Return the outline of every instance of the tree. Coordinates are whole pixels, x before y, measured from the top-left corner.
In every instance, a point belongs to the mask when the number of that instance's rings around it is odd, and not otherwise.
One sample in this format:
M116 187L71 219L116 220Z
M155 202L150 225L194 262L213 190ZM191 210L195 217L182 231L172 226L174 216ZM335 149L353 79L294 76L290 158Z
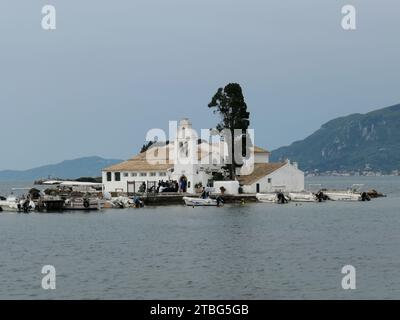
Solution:
M148 150L154 145L158 142L156 141L150 141L146 143L142 146L142 147L140 151L140 153L146 152ZM166 142L165 140L165 145L169 145L169 140L167 140ZM160 146L161 144L160 145L159 141L157 145Z
M250 114L247 110L247 106L243 95L241 86L236 83L230 83L223 88L219 88L208 105L209 108L215 108L214 113L220 115L222 119L216 128L220 132L225 129L226 131L230 132L231 141L229 151L229 156L231 160L231 163L225 165L224 169L228 171L230 180L234 180L236 175L236 168L242 167L242 164L236 162L235 156L235 145L237 140L234 134L235 129L242 131L240 137L242 141L242 155L249 154L246 149L251 144L246 144L246 140L251 138L247 135L247 130L250 124L250 119L249 121Z
M155 142L156 141L149 141L149 142L143 145L140 151L140 153L146 152Z

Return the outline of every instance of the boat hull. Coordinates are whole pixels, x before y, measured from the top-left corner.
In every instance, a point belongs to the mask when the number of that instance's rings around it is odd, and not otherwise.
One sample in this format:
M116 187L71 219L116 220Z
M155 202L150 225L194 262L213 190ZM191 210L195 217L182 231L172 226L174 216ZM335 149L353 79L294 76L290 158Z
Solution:
M97 210L101 209L101 205L98 199L73 199L71 200L67 200L65 203L64 210L68 211L75 210L90 211Z
M291 199L289 199L285 196L282 193L281 196L284 197L284 202L283 199L280 200L279 194L273 193L267 194L269 193L263 194L258 193L256 196L257 200L264 203L286 203Z
M9 212L23 212L27 213L34 210L35 208L35 204L32 200L27 203L26 204L25 200L20 201L13 197L11 198L6 199L8 200L0 200L0 211Z
M189 206L218 206L217 200L213 199L191 198L193 197L183 197L183 199L186 205Z
M361 201L362 199L362 198L361 194L350 193L328 192L324 192L325 195L328 196L329 199L333 201Z
M275 203L277 202L277 198L276 194L257 194L256 197L258 201L265 203Z
M8 201L0 201L0 213L1 211L8 212L17 212L19 211L18 206L17 204L6 202Z
M318 200L314 194L310 193L289 193L289 197L291 201L296 202L317 202Z

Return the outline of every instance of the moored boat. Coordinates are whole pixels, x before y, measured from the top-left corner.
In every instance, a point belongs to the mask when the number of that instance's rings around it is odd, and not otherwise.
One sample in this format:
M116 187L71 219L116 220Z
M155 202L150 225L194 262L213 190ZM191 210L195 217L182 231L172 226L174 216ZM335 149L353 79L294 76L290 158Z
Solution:
M187 206L221 206L223 203L222 199L219 197L216 199L209 198L203 199L204 198L187 197L183 197L183 199L184 201Z
M19 199L14 196L10 196L6 198L2 197L1 196L0 203L0 211L14 212L18 212L19 200Z
M140 198L136 196L132 198L128 197L118 196L120 197L111 198L111 200L107 200L106 202L111 205L112 208L129 208L133 207L136 208L140 208L144 206L144 203Z
M296 202L321 202L327 200L328 198L322 191L316 192L318 193L304 191L302 192L290 192L288 195L291 201Z
M288 195L291 201L296 202L318 202L319 200L316 195L311 192L290 192Z
M354 193L350 191L325 191L324 193L328 196L329 200L336 201L363 201L363 197L361 193Z
M278 192L274 193L265 193L261 194L261 193L256 194L256 197L258 201L265 203L277 203L282 204L287 203L290 199L287 197L281 192Z
M325 190L323 191L325 195L330 199L328 200L339 201L370 201L370 196L365 192L361 192L360 189L363 185L361 184L354 184L350 189L346 190Z
M19 199L15 196L12 195L6 198L2 197L0 199L0 211L13 212L23 212L27 213L34 210L35 208L35 203L31 200L29 198L25 199Z

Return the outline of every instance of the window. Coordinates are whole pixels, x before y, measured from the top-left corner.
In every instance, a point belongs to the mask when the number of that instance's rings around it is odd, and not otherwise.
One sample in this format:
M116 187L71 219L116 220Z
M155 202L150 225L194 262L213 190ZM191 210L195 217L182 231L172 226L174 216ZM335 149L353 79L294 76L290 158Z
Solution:
M121 181L121 173L120 172L116 172L114 173L115 179L115 181Z
M131 173L131 177L136 177L137 175L137 173L133 172Z
M112 181L112 173L111 172L107 172L107 181Z
M161 177L165 177L166 176L166 172L159 172L159 176Z
M268 178L268 183L272 183L272 178Z
M147 175L147 173L145 172L141 172L140 175L142 177L146 177Z
M150 172L150 176L152 177L156 176L156 172Z
M127 172L124 172L123 175L123 177L128 177L129 176Z

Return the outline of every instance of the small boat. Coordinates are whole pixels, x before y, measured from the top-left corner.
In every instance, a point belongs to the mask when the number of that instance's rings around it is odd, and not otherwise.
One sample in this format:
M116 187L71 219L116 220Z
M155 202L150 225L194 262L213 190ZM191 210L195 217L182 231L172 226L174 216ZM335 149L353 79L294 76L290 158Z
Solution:
M23 212L27 213L34 210L35 208L35 203L31 200L29 198L25 199L21 199L21 200L14 196L10 196L6 198L2 197L0 199L0 211L15 212Z
M117 208L128 208L132 206L133 205L133 201L129 198L120 196L118 197L113 198L108 202L111 203L112 207Z
M328 198L324 192L320 191L316 192L316 193L308 191L305 191L301 192L290 192L288 195L291 201L296 202L322 202L326 200L328 200Z
M0 211L17 212L19 211L19 207L20 203L19 199L14 196L10 196L6 198L2 197L0 199Z
M117 208L128 208L132 207L139 208L144 207L144 203L140 198L136 196L132 198L120 196L118 197L113 198L110 200L108 200L108 203L110 203L112 207Z
M337 201L370 201L370 196L365 192L361 192L360 189L363 185L361 184L354 184L350 189L346 190L324 190L323 193L330 199L328 200Z
M316 195L311 192L290 192L288 195L291 201L296 202L318 202L319 200Z
M256 194L256 197L258 201L263 202L268 202L275 203L277 201L277 197L276 193L271 193L267 194Z
M70 198L66 200L65 201L64 210L99 210L101 209L101 205L99 199L95 198Z
M187 197L183 197L183 199L184 201L187 206L221 206L222 203L223 205L223 200L219 197L216 199L209 198L203 199L204 198Z
M279 203L281 204L286 203L291 199L287 197L281 192L277 192L275 193L266 193L262 194L260 193L256 194L256 197L258 201L265 203Z
M338 191L328 191L324 193L329 197L330 200L335 201L361 201L361 195L359 194L354 194L350 192L342 191L344 192Z

